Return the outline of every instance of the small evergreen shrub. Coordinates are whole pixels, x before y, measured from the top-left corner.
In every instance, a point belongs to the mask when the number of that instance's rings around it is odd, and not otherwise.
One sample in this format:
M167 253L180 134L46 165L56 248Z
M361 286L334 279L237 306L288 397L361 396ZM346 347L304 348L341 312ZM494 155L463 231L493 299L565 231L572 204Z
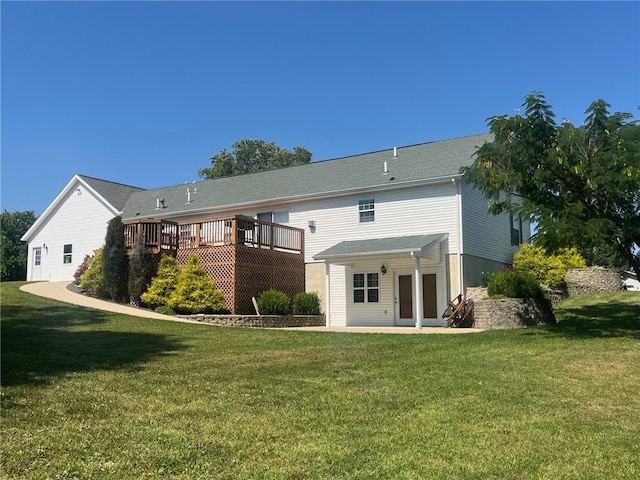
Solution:
M155 308L155 312L160 314L169 315L175 315L176 313L173 309L165 305L162 305Z
M513 265L515 270L526 272L532 275L543 285L549 288L563 288L565 285L565 277L567 269L574 268L586 268L586 263L584 259L575 248L569 249L563 249L554 255L548 254L544 248L528 244L523 244L518 252L513 257Z
M86 291L91 295L101 298L108 298L108 293L105 287L103 268L103 248L94 251L94 255L90 260L85 271L80 278L80 287Z
M160 306L166 306L170 296L176 286L177 281L180 274L180 268L175 258L169 255L163 255L160 260L156 276L152 278L151 283L146 292L141 295L141 300L144 304L153 309Z
M283 292L274 289L270 289L262 293L257 301L259 311L261 315L285 315L291 312L290 307L291 301L288 295Z
M532 275L526 272L516 270L497 272L489 278L487 288L488 293L491 298L544 298L544 292L538 280Z
M215 283L207 274L200 264L198 256L194 254L189 259L183 270L179 274L175 287L168 298L167 305L179 313L189 314L202 313L223 313L227 311L224 296L221 290L215 288Z
M293 301L293 313L296 315L317 315L321 313L320 304L320 300L316 292L311 292L309 293L303 292L295 295Z

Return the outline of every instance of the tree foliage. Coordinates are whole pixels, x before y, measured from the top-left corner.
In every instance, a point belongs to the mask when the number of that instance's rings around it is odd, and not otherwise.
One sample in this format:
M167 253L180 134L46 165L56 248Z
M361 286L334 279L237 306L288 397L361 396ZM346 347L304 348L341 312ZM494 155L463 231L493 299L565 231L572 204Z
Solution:
M124 225L120 217L116 216L108 224L103 255L104 286L109 298L114 301L123 303L127 299L128 287L128 259L125 247L124 232Z
M28 248L26 243L20 240L21 238L33 224L37 220L34 211L19 211L9 212L5 209L0 216L0 281L6 281L25 280L27 267Z
M263 140L244 139L233 143L231 152L225 149L211 157L211 167L199 169L198 175L205 179L210 179L244 174L309 163L313 153L301 146L294 147L293 151L280 147L273 142L267 142Z
M611 106L603 100L595 100L585 112L587 116L583 126L577 127L567 121L558 126L554 120L555 115L541 92L534 92L524 98L524 115L490 117L487 121L494 140L483 145L476 151L477 159L473 166L461 169L466 181L480 189L489 201L489 212L496 214L503 212L517 213L523 218L528 217L539 224L535 242L552 252L564 247L575 247L587 258L598 258L597 251L607 245L614 245L616 256L640 274L640 219L639 206L640 184L640 125L627 113L610 114L607 109Z

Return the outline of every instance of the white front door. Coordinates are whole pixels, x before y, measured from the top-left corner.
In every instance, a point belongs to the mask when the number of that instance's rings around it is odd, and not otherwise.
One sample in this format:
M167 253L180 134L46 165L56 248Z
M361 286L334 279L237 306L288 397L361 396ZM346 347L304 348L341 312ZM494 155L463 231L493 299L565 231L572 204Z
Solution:
M33 248L31 276L30 281L37 281L41 280L41 274L42 252L42 247Z

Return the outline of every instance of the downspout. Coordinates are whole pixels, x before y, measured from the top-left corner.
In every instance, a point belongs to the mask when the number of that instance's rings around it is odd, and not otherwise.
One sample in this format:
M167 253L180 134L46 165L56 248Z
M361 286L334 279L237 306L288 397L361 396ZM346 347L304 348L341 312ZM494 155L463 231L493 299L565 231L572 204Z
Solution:
M456 196L457 204L457 231L458 243L457 247L458 271L458 282L459 292L464 294L463 269L462 261L463 249L463 237L462 214L462 201L461 182L457 182L455 178L452 178L453 185L457 185L457 192Z

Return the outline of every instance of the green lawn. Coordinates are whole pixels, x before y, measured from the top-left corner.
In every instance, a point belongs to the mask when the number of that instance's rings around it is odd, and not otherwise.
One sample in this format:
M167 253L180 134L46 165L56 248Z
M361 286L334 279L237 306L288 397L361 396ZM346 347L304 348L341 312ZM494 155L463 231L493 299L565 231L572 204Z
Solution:
M640 479L640 294L626 293L574 297L560 306L558 326L462 335L388 335L266 330L186 324L144 319L80 308L22 293L18 283L2 283L2 478L140 479L144 478L317 479Z

